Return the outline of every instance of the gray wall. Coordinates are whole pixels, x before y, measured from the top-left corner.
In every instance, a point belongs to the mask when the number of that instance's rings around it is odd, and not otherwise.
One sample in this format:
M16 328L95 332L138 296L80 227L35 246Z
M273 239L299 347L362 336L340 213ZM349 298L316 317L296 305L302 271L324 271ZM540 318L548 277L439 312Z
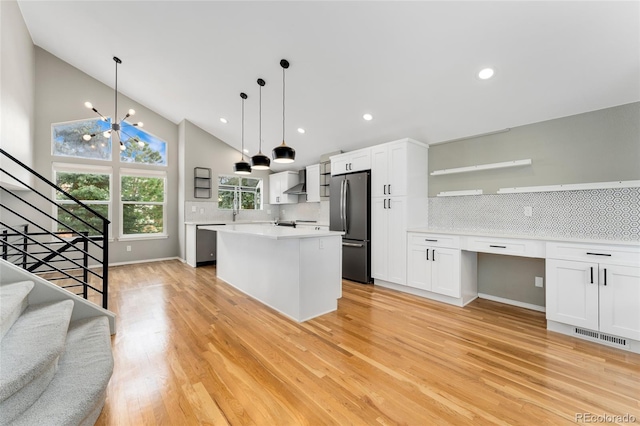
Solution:
M0 147L29 166L33 165L34 129L34 91L35 57L33 44L16 1L10 0L0 2L0 141ZM9 161L0 157L0 165L25 183L31 184L30 175ZM0 173L0 181L12 184L18 184L12 179L7 177L4 173Z
M532 166L437 176L429 176L429 224L441 229L463 230L472 228L480 230L484 225L468 218L469 206L475 206L475 215L480 215L479 206L502 218L507 216L515 218L509 224L518 223L525 219L533 223L535 218L523 218L520 204L531 206L541 197L544 209L534 207L534 214L561 213L567 204L590 206L582 198L582 193L555 193L494 195L500 187L534 186L570 183L585 183L640 179L640 102L514 128L508 132L429 146L429 171L474 165L532 158ZM478 280L479 292L535 305L544 305L543 290L533 286L535 276L543 276L545 260L480 254L478 258ZM481 188L487 195L449 198L434 197L438 192ZM571 216L578 220L602 213L595 201L594 211L570 211ZM515 229L492 229L493 222L484 224L493 233L515 234ZM591 191L586 197L607 196L607 191ZM515 211L501 212L499 206L512 205ZM588 233L571 237L580 238L594 237ZM530 226L524 234L538 233ZM562 200L570 196L571 203Z
M533 164L529 166L437 176L429 176L429 196L435 196L438 192L471 189L483 189L485 194L495 193L501 187L535 186L571 183L585 183L640 179L640 102L514 128L504 133L429 146L429 171L531 158Z
M113 162L84 159L76 159L68 157L52 157L51 152L51 123L94 118L94 114L83 106L88 99L105 114L112 115L114 106L114 90L40 48L36 47L35 110L35 169L46 177L52 177L52 162L104 165L113 166L112 211L112 234L115 239L110 245L110 263L130 262L139 260L177 257L179 252L178 245L178 126L131 99L121 93L118 98L120 110L135 109L137 119L145 123L145 130L166 141L168 145L168 167L148 167L155 170L166 170L168 179L167 198L166 230L169 237L165 239L125 241L118 241L119 219L119 169L120 165L117 142L113 147ZM120 79L126 71L126 58L121 58L124 62L119 69ZM42 184L37 186L45 194L50 194L50 190ZM111 56L105 55L105 66L112 66ZM132 248L131 252L125 252L129 244ZM121 164L126 168L128 164Z

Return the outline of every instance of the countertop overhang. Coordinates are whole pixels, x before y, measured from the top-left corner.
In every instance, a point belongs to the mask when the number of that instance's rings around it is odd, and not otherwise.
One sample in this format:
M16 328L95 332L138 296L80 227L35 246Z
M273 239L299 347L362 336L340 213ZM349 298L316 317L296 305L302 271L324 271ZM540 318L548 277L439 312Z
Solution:
M281 227L270 224L232 224L220 226L199 226L200 229L229 233L249 235L277 240L282 239L316 238L323 237L342 236L345 232L319 230L304 228Z

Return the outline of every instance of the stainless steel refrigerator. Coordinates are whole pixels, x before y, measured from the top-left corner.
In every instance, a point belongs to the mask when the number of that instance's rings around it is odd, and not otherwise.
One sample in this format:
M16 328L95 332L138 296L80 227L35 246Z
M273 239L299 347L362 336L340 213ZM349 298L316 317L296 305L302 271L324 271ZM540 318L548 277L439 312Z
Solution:
M343 260L342 264L343 278L364 283L372 282L370 262L371 258L370 241L371 205L370 200L370 171L365 171L346 175L332 176L330 186L330 229L345 232L342 242L342 252Z

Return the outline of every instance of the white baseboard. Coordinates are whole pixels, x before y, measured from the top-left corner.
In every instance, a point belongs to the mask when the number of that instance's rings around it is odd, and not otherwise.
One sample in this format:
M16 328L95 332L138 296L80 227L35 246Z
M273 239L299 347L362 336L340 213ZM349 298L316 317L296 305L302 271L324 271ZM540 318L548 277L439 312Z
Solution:
M498 302L515 306L537 311L542 312L546 312L546 308L543 306L536 305L528 303L513 300L504 298L482 293L478 293L478 297L480 298Z

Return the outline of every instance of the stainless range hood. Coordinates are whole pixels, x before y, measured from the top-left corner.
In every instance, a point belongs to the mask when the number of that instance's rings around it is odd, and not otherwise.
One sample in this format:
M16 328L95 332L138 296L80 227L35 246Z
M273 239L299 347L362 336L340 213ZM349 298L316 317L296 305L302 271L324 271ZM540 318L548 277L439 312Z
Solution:
M303 169L299 171L299 183L283 192L285 193L283 194L302 195L306 195L306 171L307 170Z

